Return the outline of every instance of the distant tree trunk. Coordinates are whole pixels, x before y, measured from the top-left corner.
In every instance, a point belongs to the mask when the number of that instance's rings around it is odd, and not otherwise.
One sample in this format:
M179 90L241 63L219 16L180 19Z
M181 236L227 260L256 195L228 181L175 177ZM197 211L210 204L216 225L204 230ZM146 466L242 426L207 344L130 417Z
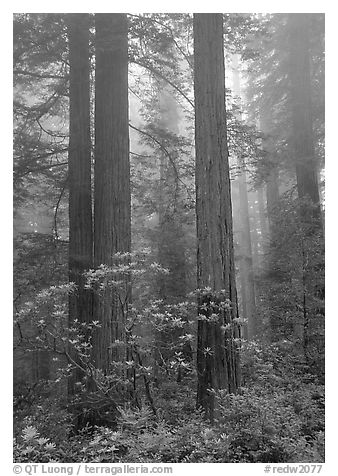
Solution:
M232 213L233 221L233 234L236 276L236 285L238 300L238 314L244 318L247 316L246 307L247 300L246 297L246 283L244 269L244 262L242 258L242 251L240 245L241 224L241 220L239 202L239 187L238 180L234 180L231 184ZM241 335L244 339L248 339L247 322L243 322L240 329Z
M250 214L249 218L250 222L251 236L252 260L253 264L253 268L257 268L259 264L259 260L260 252L259 254L260 244L260 236L258 232L259 226L259 213L257 199L257 193L254 191L250 191L248 194L248 198Z
M259 187L257 191L257 195L259 214L259 222L261 233L261 243L264 244L267 238L268 231L267 230L267 225L266 214L265 203L266 203L264 195L264 190L262 185L261 187Z
M269 240L267 244L267 254L265 258L265 269L268 274L275 274L276 262L278 262L278 256L276 256L276 247L275 242L277 230L276 229L278 214L279 195L278 172L277 164L274 157L275 153L274 137L272 136L273 128L273 117L271 109L265 108L260 109L259 126L264 135L262 147L266 155L266 161L269 165L265 179L266 187L266 207L268 222L269 233L268 234ZM270 313L268 324L268 340L274 341L278 332L279 327L279 323L276 323L276 318L274 313ZM263 300L273 300L273 294L263 297Z
M272 231L274 227L274 223L276 216L276 209L279 199L278 172L277 166L274 162L272 156L272 149L271 138L269 137L272 127L272 116L271 111L266 110L262 110L260 118L260 128L266 136L263 142L263 146L270 164L270 170L266 179L266 205L270 238L272 237Z
M316 207L315 210L315 217L320 221L320 206L317 169L314 145L312 116L311 93L310 61L309 48L309 36L310 14L302 13L293 13L288 15L289 39L290 57L289 55L290 69L290 87L292 110L292 142L296 168L297 186L299 198L303 198L308 197Z
M33 360L32 358L33 364L33 381L49 380L51 378L50 365L50 352L48 351L39 350L33 352Z
M245 292L241 298L246 300L245 306L246 314L244 317L247 321L247 337L249 340L255 337L257 330L256 314L255 291L253 265L253 258L251 238L248 201L248 195L247 190L245 169L243 169L238 178L241 226L240 235L240 246L241 262L240 266L241 280L243 283L245 288ZM245 166L244 160L238 160L241 167Z
M178 300L183 300L186 295L186 263L184 243L184 236L182 227L181 216L179 209L181 194L179 178L173 169L173 164L169 162L168 157L161 153L160 158L160 172L159 195L158 212L159 210L159 229L158 252L159 263L169 270L169 275L160 276L158 280L159 298L169 302L175 302ZM179 130L178 124L179 118L176 101L172 91L162 82L158 82L158 88L160 112L158 125L162 128L165 133L178 134ZM178 165L178 153L172 146L167 146L177 171Z
M110 266L121 263L113 257L118 252L129 253L131 248L131 210L130 187L129 138L128 105L128 27L126 14L105 13L95 15L96 35L96 69L95 92L95 182L94 195L95 199L94 210L94 263L96 267L102 264ZM93 354L96 367L106 372L110 369L113 361L123 361L126 357L126 320L127 308L131 298L131 285L128 276L118 276L123 282L119 289L108 287L95 301L95 319L99 320L102 327L95 333ZM114 346L115 341L121 341L122 345Z
M69 153L68 157L69 167L69 280L78 286L76 294L71 294L69 300L69 319L70 325L76 318L81 322L87 323L92 320L92 297L90 292L84 288L84 281L83 272L92 266L92 212L91 189L91 149L90 126L90 90L89 83L90 69L89 46L89 14L67 14L68 28L70 76L70 94ZM83 377L77 368L73 377L69 379L69 393L73 395L75 382Z
M231 202L227 141L225 101L223 33L223 18L221 14L194 14L194 42L195 64L194 75L195 115L196 173L197 256L197 284L200 289L210 288L199 296L199 315L205 316L198 321L197 367L198 377L197 404L204 409L208 418L213 419L215 408L215 398L208 390L226 389L230 392L235 392L239 384L239 370L238 355L234 338L238 337L238 324L232 321L238 317L234 262ZM223 312L218 312L216 319L212 308L225 298L231 302L231 307Z
M245 317L247 321L247 335L248 339L254 338L257 332L256 313L255 292L252 253L249 213L248 196L246 174L246 165L244 157L238 155L237 161L240 172L238 177L239 197L241 225L240 241L241 253L241 261L240 272L242 273L241 282L243 282L245 288L245 292L242 297L246 299L245 309L246 313ZM240 106L240 99L241 95L238 56L233 54L232 59L233 81L233 91L237 98L238 106ZM240 112L237 117L240 121Z
M313 327L318 316L325 313L322 303L310 315L308 307L313 297L320 303L324 301L324 283L318 276L323 276L324 268L324 256L320 260L315 251L315 242L320 243L324 246L318 179L318 170L315 153L312 112L312 100L309 39L311 14L303 13L288 14L289 40L289 64L290 96L292 108L292 143L295 162L298 194L300 199L307 199L310 203L301 203L300 215L303 232L302 237L302 258L303 264L302 275L303 297L303 343L304 355L308 361L309 336L312 332L312 340L320 340L320 336L317 335L318 329L313 333ZM313 284L313 275L320 279ZM317 261L316 265L310 266Z
M160 170L158 211L159 215L158 244L158 258L159 264L169 270L168 274L156 276L158 296L165 304L170 304L181 302L186 298L187 288L187 268L185 238L183 225L182 192L179 180L179 151L167 140L166 147L171 156L171 161L164 153L160 153ZM158 123L159 127L163 130L164 138L169 134L179 134L179 116L178 105L172 90L162 81L158 81L158 87L159 110ZM156 332L157 347L155 369L172 356L173 350L183 332L181 328ZM183 354L187 359L192 359L192 352L189 342L182 349ZM180 382L182 375L181 368L179 367L177 379ZM157 355L159 350L162 355Z
M242 326L242 338L246 339L247 341L248 337L248 322L247 324L248 318L247 303L248 301L246 293L247 289L247 281L245 275L245 266L244 261L240 255L239 260L239 274L240 292L241 306L240 308L242 312L242 316L246 321Z
M269 227L269 231L271 237L273 231L274 223L276 216L277 207L279 199L278 173L277 169L275 167L270 173L266 183L266 196L267 212Z

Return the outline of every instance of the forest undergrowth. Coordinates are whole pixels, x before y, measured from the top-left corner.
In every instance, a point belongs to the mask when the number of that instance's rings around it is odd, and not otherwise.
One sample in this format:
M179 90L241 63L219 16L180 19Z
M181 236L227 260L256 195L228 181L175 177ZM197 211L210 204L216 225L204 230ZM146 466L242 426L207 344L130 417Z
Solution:
M150 463L216 462L220 463L247 462L324 462L324 387L313 374L306 374L296 356L290 355L287 344L263 346L256 342L244 344L241 352L243 385L235 396L221 391L215 396L220 406L217 418L212 425L205 420L202 413L196 410L195 399L195 380L191 374L178 383L173 374L154 389L157 412L156 418L145 401L141 408L120 408L116 423L109 426L87 426L74 435L72 431L72 416L62 398L55 398L52 383L45 387L41 385L33 395L19 395L16 400L14 457L16 462L139 462Z
M66 398L67 378L71 368L65 364L54 380L41 381L34 386L16 389L14 406L14 459L18 462L172 462L275 462L324 462L324 384L319 373L295 349L294 343L284 339L271 344L261 341L240 340L241 386L235 395L223 390L214 392L216 413L211 423L200 410L196 409L196 370L193 357L196 337L191 331L191 323L188 318L195 304L190 300L170 306L155 300L139 312L138 319L147 323L156 339L150 343L146 336L132 336L138 343L138 359L127 361L126 366L136 371L123 380L118 368L110 376L96 375L96 390L90 391L85 383L71 402ZM44 343L56 312L62 317L60 296L66 296L70 289L62 287L51 287L47 307L52 316L49 323L41 318L42 309L46 309L47 291L42 292L43 296L39 311L36 303L29 303L21 318L39 319L41 330L40 338ZM80 354L82 369L90 352L90 344L83 352L83 340L78 329L78 343L73 336L70 341ZM163 360L147 366L145 362L154 354L154 341ZM133 399L123 401L120 395L131 395L137 381L138 390ZM64 327L57 337L62 344L68 331ZM88 383L90 371L89 366L83 381ZM32 341L26 340L25 345L32 350ZM98 278L101 282L107 271ZM91 287L95 279L91 273Z

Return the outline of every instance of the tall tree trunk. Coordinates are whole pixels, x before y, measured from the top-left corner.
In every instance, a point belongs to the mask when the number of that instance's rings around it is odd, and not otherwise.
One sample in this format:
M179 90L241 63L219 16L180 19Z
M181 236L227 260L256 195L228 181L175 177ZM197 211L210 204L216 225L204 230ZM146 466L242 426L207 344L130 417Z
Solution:
M226 389L230 392L235 392L239 382L239 370L237 349L234 340L239 334L238 324L232 321L238 316L235 280L231 202L227 139L225 100L225 86L223 36L223 18L221 14L194 14L194 48L195 58L194 81L195 105L196 181L197 249L197 287L204 290L199 297L199 310L197 360L198 383L197 394L197 404L205 410L207 418L214 419L215 401L213 394L208 390ZM223 311L214 312L220 300L228 299L232 305Z
M270 238L273 236L274 223L277 209L276 209L279 199L278 172L277 166L274 162L272 156L273 147L271 137L269 137L272 129L272 112L265 109L261 111L260 120L260 129L266 136L263 143L263 146L268 158L270 165L270 170L266 179L266 205Z
M261 187L259 187L257 191L257 195L259 214L259 222L261 234L261 243L263 246L267 238L268 233L267 226L266 214L265 203L266 203L264 195L264 190L262 185Z
M256 314L255 291L253 264L253 258L249 215L248 198L245 169L243 169L238 178L241 225L240 236L240 248L241 262L240 266L241 280L245 288L245 292L241 298L246 300L245 307L246 315L244 315L247 322L247 337L249 340L255 337L257 330ZM246 165L239 159L239 163L242 168Z
M308 361L309 336L312 332L312 341L316 340L320 341L320 336L317 335L318 329L313 332L313 327L319 315L324 314L323 304L324 296L324 284L322 279L324 268L324 256L319 257L319 250L315 251L315 243L321 243L324 249L322 222L318 181L318 170L315 153L312 112L312 99L310 65L309 35L311 14L303 13L288 14L289 42L289 64L290 96L292 107L292 144L296 168L297 188L299 198L309 201L301 203L300 216L302 228L303 270L302 282L303 288L303 341L304 355ZM307 308L313 297L321 304L310 314ZM313 276L318 276L318 281L314 281ZM317 264L311 266L312 262Z
M258 232L259 224L259 213L257 199L257 193L254 191L250 191L248 194L248 200L250 212L249 221L250 219L251 239L252 256L253 268L257 269L259 265L260 253L259 254L260 244L260 236Z
M183 211L181 205L183 198L179 178L179 152L175 147L175 143L171 144L168 140L166 147L171 156L171 160L164 154L160 153L160 168L159 207L158 260L160 265L167 269L170 273L157 277L158 297L166 304L181 302L186 298L187 288L187 273L186 250L183 223ZM179 116L178 105L172 90L162 81L158 81L159 112L158 123L164 134L179 134ZM173 348L182 334L182 328L175 329L158 332L156 338L161 355L157 360L155 368L163 362L172 356ZM182 349L185 358L192 359L192 351L188 342ZM181 368L179 368L177 379L179 382L182 375Z
M80 322L89 323L92 319L92 297L90 292L84 288L84 281L83 272L92 266L92 212L91 189L91 149L90 126L90 86L89 82L90 72L89 41L89 14L67 14L68 28L70 76L70 91L69 158L69 280L77 285L78 289L76 293L69 296L69 319L70 325L76 318ZM69 393L73 395L75 382L83 377L77 368L74 377L69 379Z
M241 221L239 201L239 185L238 180L234 180L231 184L232 213L233 221L233 234L236 277L236 285L238 300L238 314L244 318L247 316L246 307L247 300L246 295L246 282L244 270L244 261L242 258L242 250L240 245L241 237L240 238L241 230ZM247 340L248 336L247 322L243 322L240 329L241 337Z
M162 152L160 156L160 172L159 195L158 212L159 210L159 228L158 255L159 263L164 267L169 269L169 274L158 277L159 298L167 302L174 302L185 299L186 293L186 261L184 243L184 233L182 227L182 218L179 208L181 193L179 179L173 168L178 172L178 153L173 146L167 145L167 150L169 150L173 164L169 161L167 156ZM177 107L177 103L170 88L162 82L158 82L158 88L160 113L158 120L159 127L166 133L179 134L179 129L178 125L179 117Z
M292 142L296 168L297 186L299 198L303 198L308 197L316 207L315 217L320 221L320 205L316 162L314 145L312 115L311 94L310 60L309 49L309 36L310 14L302 13L291 13L288 17L290 57L289 55L290 69L290 88L292 108Z
M269 166L266 177L266 206L269 229L269 240L267 244L267 255L265 261L265 265L266 273L274 275L274 280L280 279L275 275L276 261L278 264L278 250L276 250L276 240L278 241L277 229L278 217L279 191L279 186L278 182L279 176L278 167L274 157L275 153L274 137L272 136L273 130L273 117L271 109L263 108L260 112L259 125L262 132L264 133L263 146ZM280 326L279 322L274 313L269 313L268 330L267 334L270 341L274 341L279 332ZM263 301L272 299L273 304L273 294L269 293L269 296L263 297Z
M252 253L250 230L249 210L246 171L246 165L244 157L238 155L237 161L240 172L238 178L239 197L241 226L240 240L241 254L241 262L240 271L243 275L241 279L245 288L245 293L243 297L247 300L245 307L246 313L245 317L247 321L247 333L248 339L254 338L257 331L256 315L255 292ZM233 91L237 98L238 105L240 111L240 101L241 95L238 56L233 54L232 60L233 80ZM240 112L237 120L241 119Z
M94 266L120 264L121 261L113 257L117 253L129 253L131 248L131 215L128 108L128 27L126 14L105 13L95 15L96 35L96 69L95 92L95 182L94 195L95 199L94 212ZM131 297L131 284L128 276L116 276L124 282L119 288L108 286L95 301L95 319L99 320L101 327L96 333L94 341L94 358L96 367L106 372L110 369L113 361L122 362L126 357L126 320L127 310ZM115 345L115 341L120 341L123 345Z
M276 216L277 207L279 199L278 171L276 166L270 173L267 179L266 186L266 203L270 237L272 236L272 232L274 225L274 223Z

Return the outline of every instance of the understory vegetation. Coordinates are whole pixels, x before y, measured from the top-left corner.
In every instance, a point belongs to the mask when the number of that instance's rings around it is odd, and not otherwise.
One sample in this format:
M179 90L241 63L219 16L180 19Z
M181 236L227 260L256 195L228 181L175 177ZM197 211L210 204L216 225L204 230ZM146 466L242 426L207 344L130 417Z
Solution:
M216 395L220 408L216 422L212 425L205 421L201 412L196 411L194 394L195 390L192 376L188 376L179 383L176 378L168 378L155 390L156 418L145 400L141 408L119 408L117 412L104 417L114 421L112 425L93 426L89 425L74 435L72 431L72 416L67 409L67 403L61 399L46 395L46 391L53 395L53 384L39 387L33 395L25 393L16 397L15 438L14 456L16 461L27 462L149 462L316 462L324 462L324 388L312 374L306 374L306 366L297 363L297 358L289 354L290 346L286 344L261 347L258 343L244 345L241 355L243 363L242 370L245 384L236 395L220 393Z
M170 305L154 299L141 309L133 308L129 314L129 336L130 360L115 366L109 375L97 373L90 363L91 343L88 337L99 324L95 321L85 326L76 322L72 328L67 327L67 294L77 292L72 285L56 285L42 290L32 302L25 303L15 324L23 326L28 322L39 330L39 336L23 337L21 344L29 354L43 350L53 356L55 377L49 380L41 380L33 386L19 387L15 391L14 416L15 439L14 456L16 461L26 462L204 462L324 462L324 383L319 368L302 356L297 343L283 337L270 344L263 340L240 340L241 384L236 394L230 394L225 390L213 391L217 404L217 413L212 423L206 419L202 410L196 408L196 368L195 364L196 344L196 295L211 296L209 289L190 293L184 302ZM166 275L167 271L155 263L145 266L150 254L143 252L142 258L134 256L131 263L127 266L91 271L87 274L88 287L100 293L105 286L120 287L116 277L132 273L133 287L141 297L156 277ZM81 365L84 377L78 384L79 393L71 402L66 396L67 382L74 366L66 363L70 344L78 354L77 365ZM144 333L133 334L132 329L147 329ZM226 301L221 301L217 307L229 305ZM123 346L122 342L116 342L116 346ZM133 396L125 403L128 394Z

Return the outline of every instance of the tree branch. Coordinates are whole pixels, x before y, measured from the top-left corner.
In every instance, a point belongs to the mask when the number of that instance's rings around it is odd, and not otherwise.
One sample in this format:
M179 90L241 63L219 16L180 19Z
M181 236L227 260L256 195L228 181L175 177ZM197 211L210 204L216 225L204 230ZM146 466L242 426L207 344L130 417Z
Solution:
M142 62L137 60L133 60L133 64L134 63L148 70L153 74L157 76L161 79L165 81L179 93L194 109L194 103L179 87L165 76L159 71L153 67L151 65L142 63Z
M187 62L190 68L193 69L193 66L189 58L184 51L177 42L171 28L158 20L154 18L150 17L142 17L139 15L133 15L131 14L129 15L137 18L141 18L144 20L148 20L154 23L156 23L164 28L168 31L169 31L171 38L175 46L180 53Z
M62 188L55 207L54 218L54 235L56 240L58 240L59 239L57 227L57 216L60 203L66 186L66 182L65 182Z
M152 141L156 143L165 154L168 158L173 168L176 177L179 182L184 186L188 193L190 196L190 192L187 186L182 180L179 176L179 174L174 160L169 152L164 145L153 136L149 133L134 126L130 123L129 122L129 127L134 130L135 130L151 139Z
M66 162L61 162L59 163L46 165L35 169L29 170L21 174L17 174L14 179L14 182L23 177L30 174L30 173L39 172L40 172L47 169L60 166L68 165L68 161Z
M68 79L68 75L64 76L60 75L46 74L41 74L33 72L20 69L15 69L13 72L14 76L16 74L18 75L29 76L41 79Z

